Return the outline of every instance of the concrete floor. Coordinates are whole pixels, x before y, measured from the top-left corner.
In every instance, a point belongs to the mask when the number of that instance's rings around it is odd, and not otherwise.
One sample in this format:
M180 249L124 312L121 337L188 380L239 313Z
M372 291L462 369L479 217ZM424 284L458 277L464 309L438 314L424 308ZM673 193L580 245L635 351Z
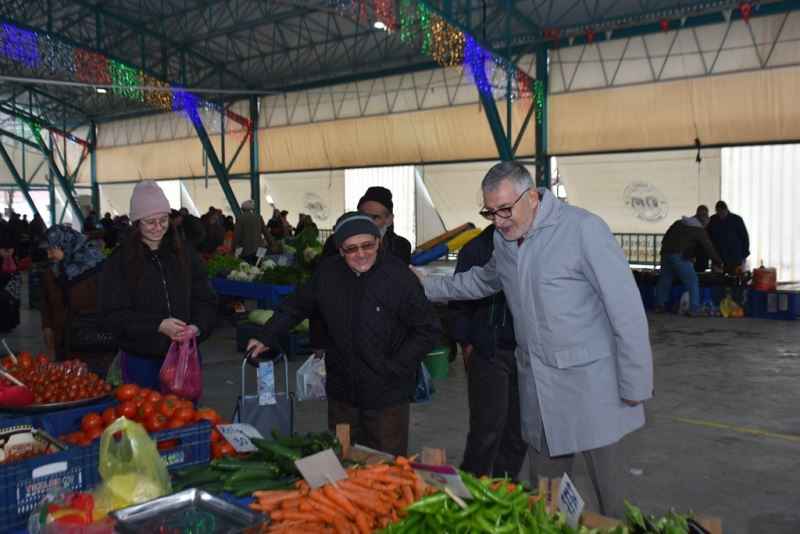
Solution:
M633 498L645 511L661 514L672 504L681 512L691 508L703 515L722 517L725 534L754 533L800 533L800 401L800 323L751 319L694 319L669 315L649 315L655 364L656 397L647 403L647 425L628 438L631 455ZM417 451L424 447L445 447L449 462L458 465L462 456L468 421L465 374L460 358L451 364L449 378L437 382L437 391L429 402L412 405L410 451ZM217 329L203 347L205 391L201 404L212 406L230 417L239 392L241 354L235 351L235 330L229 323ZM13 350L45 351L37 310L22 309L22 324L5 338ZM295 402L295 430L302 432L324 429L326 420L325 402ZM581 459L577 461L576 483L590 510L595 500ZM303 356L290 364L292 372L304 361Z

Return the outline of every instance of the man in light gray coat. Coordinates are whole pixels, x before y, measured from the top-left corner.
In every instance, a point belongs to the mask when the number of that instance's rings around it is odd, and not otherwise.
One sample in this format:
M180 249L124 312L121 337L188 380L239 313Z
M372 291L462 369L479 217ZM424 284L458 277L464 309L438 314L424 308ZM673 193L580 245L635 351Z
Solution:
M605 223L600 218L580 208L564 205L545 188L536 189L528 171L520 164L505 161L492 167L482 182L484 206L480 214L495 224L494 253L488 264L453 276L419 277L430 300L462 300L479 299L503 290L513 316L518 347L516 351L523 437L530 446L531 480L571 473L574 453L582 451L603 513L624 519L623 498L630 498L626 483L629 475L623 437L644 424L643 401L653 396L652 358L647 324L641 299L624 254Z

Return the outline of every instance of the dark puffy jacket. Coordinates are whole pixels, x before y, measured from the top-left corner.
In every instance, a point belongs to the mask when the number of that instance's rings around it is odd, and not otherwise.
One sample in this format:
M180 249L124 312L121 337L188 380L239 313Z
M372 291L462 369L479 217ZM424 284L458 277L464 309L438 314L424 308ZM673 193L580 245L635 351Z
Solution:
M507 306L503 291L489 297L473 301L452 301L448 304L450 321L454 338L463 347L472 345L478 354L489 360L493 359L497 348L512 350L516 347L512 315ZM494 247L493 243L494 225L490 225L478 236L463 247L459 252L456 273L468 271L474 266L484 266L491 258Z
M742 218L736 214L728 213L724 220L715 214L711 218L707 229L709 237L712 242L724 261L731 264L739 264L750 255L749 244L749 236Z
M675 221L668 229L663 237L661 245L661 254L670 253L681 253L683 258L690 260L695 257L698 251L703 250L706 256L710 258L714 264L722 266L722 260L710 240L704 228L697 221L694 217L685 217L680 220Z
M380 251L375 264L369 271L358 276L348 267L343 257L334 256L324 260L317 268L310 283L300 287L282 303L257 337L265 345L274 345L296 324L313 313L320 313L328 327L326 354L327 395L334 399L364 408L383 408L408 402L415 383L415 374L420 362L436 345L440 334L440 323L434 307L427 299L417 279L403 262Z
M169 338L157 330L163 318L173 317L197 326L200 330L199 342L208 337L215 323L217 308L217 296L209 282L206 269L198 253L186 240L182 240L183 251L189 273L179 272L173 260L172 253L165 240L157 252L147 250L143 285L135 290L129 290L126 280L125 246L118 248L104 263L100 279L99 309L101 316L101 327L116 336L120 349L141 357L158 359L165 357L171 342Z

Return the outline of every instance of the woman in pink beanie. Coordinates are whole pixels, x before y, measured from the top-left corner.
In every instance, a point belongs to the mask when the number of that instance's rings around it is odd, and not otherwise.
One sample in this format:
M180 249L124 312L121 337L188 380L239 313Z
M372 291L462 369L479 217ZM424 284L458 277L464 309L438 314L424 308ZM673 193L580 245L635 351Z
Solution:
M182 341L188 329L198 336L198 343L208 337L216 320L217 297L209 282L204 264L195 249L181 237L170 223L170 205L162 189L153 180L143 180L135 186L130 202L130 217L133 227L124 244L112 253L104 264L100 282L100 299L101 327L116 336L120 351L120 365L123 381L159 390L159 371L172 341Z

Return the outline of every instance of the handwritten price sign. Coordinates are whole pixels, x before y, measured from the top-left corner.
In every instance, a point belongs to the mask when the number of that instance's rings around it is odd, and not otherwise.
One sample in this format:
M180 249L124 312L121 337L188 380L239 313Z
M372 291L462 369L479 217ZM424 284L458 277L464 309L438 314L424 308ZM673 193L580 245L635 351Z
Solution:
M217 425L217 428L227 442L231 444L237 452L253 452L258 450L252 443L250 438L262 438L262 436L256 428L248 424L239 423L224 425Z

